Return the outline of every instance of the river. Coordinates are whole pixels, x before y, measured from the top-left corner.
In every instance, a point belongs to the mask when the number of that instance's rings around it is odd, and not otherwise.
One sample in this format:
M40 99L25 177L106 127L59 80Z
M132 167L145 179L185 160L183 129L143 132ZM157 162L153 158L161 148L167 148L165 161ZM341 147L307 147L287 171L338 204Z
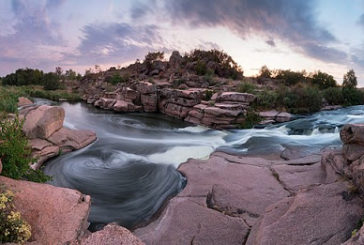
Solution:
M60 103L66 112L65 126L74 129L88 129L96 132L98 138L96 142L81 150L62 155L49 161L43 171L54 178L50 183L56 186L73 188L92 197L91 210L89 218L91 225L91 230L99 229L104 223L115 222L129 228L148 222L163 204L166 199L175 195L182 190L187 180L175 169L189 158L207 159L213 151L218 150L236 154L247 154L256 155L278 153L287 148L299 149L307 154L319 152L321 148L340 146L339 130L341 126L347 123L357 123L364 122L364 106L355 106L332 111L321 112L289 122L255 129L221 131L193 125L160 114L146 113L119 114L95 108L89 105L82 103L71 104L67 103ZM37 104L50 104L50 101L37 99Z

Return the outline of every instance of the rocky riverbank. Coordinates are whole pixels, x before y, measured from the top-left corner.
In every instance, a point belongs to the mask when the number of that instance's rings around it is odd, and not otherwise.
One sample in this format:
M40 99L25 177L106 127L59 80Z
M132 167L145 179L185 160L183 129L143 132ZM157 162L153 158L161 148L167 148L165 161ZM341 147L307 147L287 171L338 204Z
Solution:
M45 161L60 154L83 148L96 140L96 135L94 132L87 130L74 130L63 127L65 115L64 109L58 106L34 105L32 102L21 97L18 104L20 106L19 115L21 119L24 119L23 131L29 140L30 147L32 148L32 156L38 160L31 166L35 169L38 169Z
M179 167L180 171L187 176L188 182L186 188L169 202L167 207L162 213L157 220L145 227L135 230L134 234L141 238L146 244L188 244L192 243L205 244L342 244L362 244L363 238L363 228L358 232L359 226L364 214L362 194L363 186L361 169L364 145L364 125L348 125L343 128L341 135L344 145L343 150L326 150L316 155L295 158L293 155L285 161L276 156L270 159L259 157L236 156L218 152L213 153L208 160L190 160Z

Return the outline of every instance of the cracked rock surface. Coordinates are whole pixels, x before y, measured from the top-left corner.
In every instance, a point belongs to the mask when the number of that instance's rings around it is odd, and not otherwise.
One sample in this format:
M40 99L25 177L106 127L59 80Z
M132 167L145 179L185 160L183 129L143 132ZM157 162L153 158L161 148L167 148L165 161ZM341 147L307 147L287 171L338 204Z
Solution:
M341 158L325 152L321 161L321 155L306 156L292 160L283 160L275 158L230 155L222 152L215 152L206 160L189 160L178 168L187 177L187 185L183 191L173 198L169 202L158 218L146 226L133 231L137 236L147 244L299 244L339 244L349 239L352 231L357 225L364 212L362 202L358 195L352 192L350 183L341 178L336 168L339 164Z

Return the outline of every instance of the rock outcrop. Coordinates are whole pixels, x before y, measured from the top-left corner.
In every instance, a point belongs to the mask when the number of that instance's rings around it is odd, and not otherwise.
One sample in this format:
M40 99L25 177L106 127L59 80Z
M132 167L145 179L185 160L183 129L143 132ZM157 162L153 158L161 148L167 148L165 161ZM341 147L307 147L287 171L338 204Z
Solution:
M75 130L64 128L63 125L65 115L64 108L57 106L51 106L43 105L41 106L28 106L20 110L19 114L24 120L23 130L26 136L30 139L29 143L32 150L32 155L37 159L36 163L31 166L35 169L38 169L45 161L60 154L62 152L67 152L80 149L90 144L96 140L96 136L95 133L88 130Z
M23 130L26 136L31 139L37 138L46 139L62 127L65 115L64 109L60 107L56 106L51 106L43 105L27 111L26 115L24 113L25 121L23 126ZM19 113L22 114L22 112Z
M164 83L153 84L145 81L131 83L129 88L125 86L118 88L113 92L100 92L98 96L86 93L90 90L85 90L86 94L83 97L85 101L103 109L112 110L119 112L159 112L195 124L204 125L213 128L223 129L238 128L244 122L247 111L251 103L255 100L255 96L247 93L227 92L220 92L215 94L210 98L206 95L213 92L205 88L198 88L176 89L169 86L165 87Z
M21 212L22 217L31 225L32 236L29 242L36 244L63 244L81 238L84 234L88 226L87 219L90 207L90 197L82 194L78 191L64 188L55 187L50 185L12 179L4 177L0 177L0 183L4 185L14 193L15 197L14 201L16 209Z
M197 160L189 160L178 168L188 179L186 188L170 201L157 220L133 232L147 244L284 244L340 244L350 238L352 232L364 213L362 202L358 195L352 192L350 182L344 181L337 172L340 160L339 153L335 154L325 153L326 158L322 159L319 154L290 160L270 160L260 157L235 156L219 152L214 152L207 161Z

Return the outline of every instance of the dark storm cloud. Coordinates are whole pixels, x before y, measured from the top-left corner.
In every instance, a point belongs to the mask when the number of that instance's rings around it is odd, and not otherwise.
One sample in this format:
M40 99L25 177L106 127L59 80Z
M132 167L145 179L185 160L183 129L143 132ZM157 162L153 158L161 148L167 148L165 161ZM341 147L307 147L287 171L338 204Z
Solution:
M84 36L78 49L80 52L79 56L74 57L79 64L85 64L110 63L130 61L130 58L137 58L135 57L143 58L148 51L153 50L153 46L156 44L161 44L163 41L159 34L157 26L149 25L137 27L124 23L109 23L107 24L94 24L85 26L83 29Z
M229 28L240 36L245 37L247 34L254 33L269 37L279 38L288 42L302 52L312 57L331 62L340 63L345 62L346 54L339 50L332 48L327 48L328 45L337 41L335 37L327 30L323 27L318 25L313 0L251 0L228 0L224 1L216 0L173 0L168 2L165 6L171 17L174 23L186 22L193 26L224 26Z

